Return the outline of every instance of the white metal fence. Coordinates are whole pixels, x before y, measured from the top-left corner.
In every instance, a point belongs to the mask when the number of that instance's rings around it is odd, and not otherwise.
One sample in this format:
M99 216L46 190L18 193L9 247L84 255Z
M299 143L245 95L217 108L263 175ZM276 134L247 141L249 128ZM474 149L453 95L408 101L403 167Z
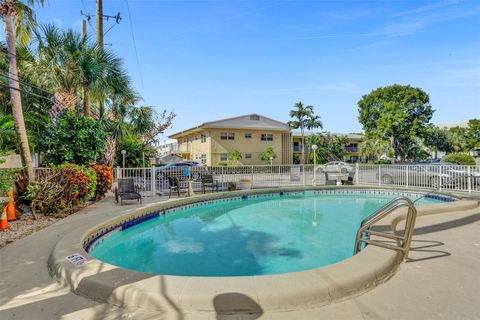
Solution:
M313 171L313 165L263 165L265 166L205 167L188 167L188 169L181 167L162 167L140 168L123 168L117 167L114 173L114 178L132 178L143 194L147 195L162 192L168 192L169 188L168 176L175 176L181 181L191 180L193 189L198 191L202 189L202 176L207 175L211 175L213 179L217 184L220 190L228 190L229 184L235 184L236 188L260 188L284 186L325 184L325 175L317 169L316 177Z
M116 168L114 173L115 177L134 179L136 184L144 195L155 194L159 192L168 192L169 188L168 176L175 176L181 181L192 180L193 190L201 190L202 186L201 177L205 175L212 175L213 180L217 182L221 190L227 190L229 185L233 183L238 188L260 188L286 186L314 185L322 185L328 182L335 183L336 177L324 172L324 168L320 165L316 167L314 175L314 165L263 165L258 166L206 167L190 167L186 169L182 167ZM424 188L430 190L442 190L480 192L480 167L435 164L423 165L380 165L356 164L348 168L349 174L340 178L345 181L347 176L353 177L352 183L361 185L396 186L408 188Z
M355 177L356 184L367 184L392 186L423 188L434 190L480 192L480 167L442 164L394 165L373 165L363 164L357 166Z

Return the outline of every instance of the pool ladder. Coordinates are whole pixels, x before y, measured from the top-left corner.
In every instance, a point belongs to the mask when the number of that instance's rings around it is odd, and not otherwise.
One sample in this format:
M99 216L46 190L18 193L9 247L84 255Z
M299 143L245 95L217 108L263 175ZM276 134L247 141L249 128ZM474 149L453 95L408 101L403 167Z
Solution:
M408 197L397 197L385 205L363 220L357 232L354 253L355 254L361 251L363 242L368 245L373 245L389 249L400 251L403 253L403 259L407 259L413 234L417 212L415 205ZM389 233L372 230L371 227L378 222L396 210L396 209L403 207L407 207L408 209L404 233L403 235L399 235L396 230L396 224L392 228L393 233ZM389 243L384 241L371 239L371 236L373 236L395 240L395 244Z

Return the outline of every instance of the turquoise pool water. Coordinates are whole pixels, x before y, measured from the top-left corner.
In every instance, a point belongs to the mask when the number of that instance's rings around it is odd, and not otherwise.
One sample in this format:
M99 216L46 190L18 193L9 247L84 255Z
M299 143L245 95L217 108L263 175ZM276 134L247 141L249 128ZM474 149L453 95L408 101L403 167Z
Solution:
M356 231L361 221L375 210L395 196L389 195L360 193L356 194L316 194L307 191L301 194L270 195L236 199L218 203L207 203L197 207L183 208L136 225L125 230L112 233L90 248L90 254L98 259L120 267L149 273L188 276L238 276L276 274L313 269L340 261L352 256ZM440 200L422 199L417 204L434 203Z

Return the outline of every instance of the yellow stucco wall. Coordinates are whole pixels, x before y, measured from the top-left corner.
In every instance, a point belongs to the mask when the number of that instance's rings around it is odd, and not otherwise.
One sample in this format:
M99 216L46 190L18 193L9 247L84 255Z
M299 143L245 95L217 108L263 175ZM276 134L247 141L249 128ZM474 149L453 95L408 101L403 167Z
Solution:
M287 164L291 163L291 137L290 132L286 131L285 132L268 130L230 129L206 128L205 129L185 136L178 139L179 145L179 150L185 159L200 160L201 155L205 155L207 165L216 165L220 162L226 162L221 160L222 154L227 154L232 150L236 149L242 153L242 158L238 164L245 165L253 165L268 164L269 162L260 159L260 154L264 152L267 147L271 146L278 157L272 161L275 164ZM222 132L234 134L234 140L222 140L221 137ZM261 141L261 134L272 134L273 141ZM203 133L206 137L205 142L202 142L201 136ZM251 138L246 138L244 134L251 134ZM251 154L251 159L246 158L246 154Z

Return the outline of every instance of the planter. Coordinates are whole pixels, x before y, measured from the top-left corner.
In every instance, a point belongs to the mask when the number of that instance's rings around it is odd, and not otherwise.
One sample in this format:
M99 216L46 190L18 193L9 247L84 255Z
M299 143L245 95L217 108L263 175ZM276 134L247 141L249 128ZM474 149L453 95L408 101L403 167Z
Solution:
M239 181L238 185L238 189L241 190L251 189L252 187L252 185L251 180L243 179Z

